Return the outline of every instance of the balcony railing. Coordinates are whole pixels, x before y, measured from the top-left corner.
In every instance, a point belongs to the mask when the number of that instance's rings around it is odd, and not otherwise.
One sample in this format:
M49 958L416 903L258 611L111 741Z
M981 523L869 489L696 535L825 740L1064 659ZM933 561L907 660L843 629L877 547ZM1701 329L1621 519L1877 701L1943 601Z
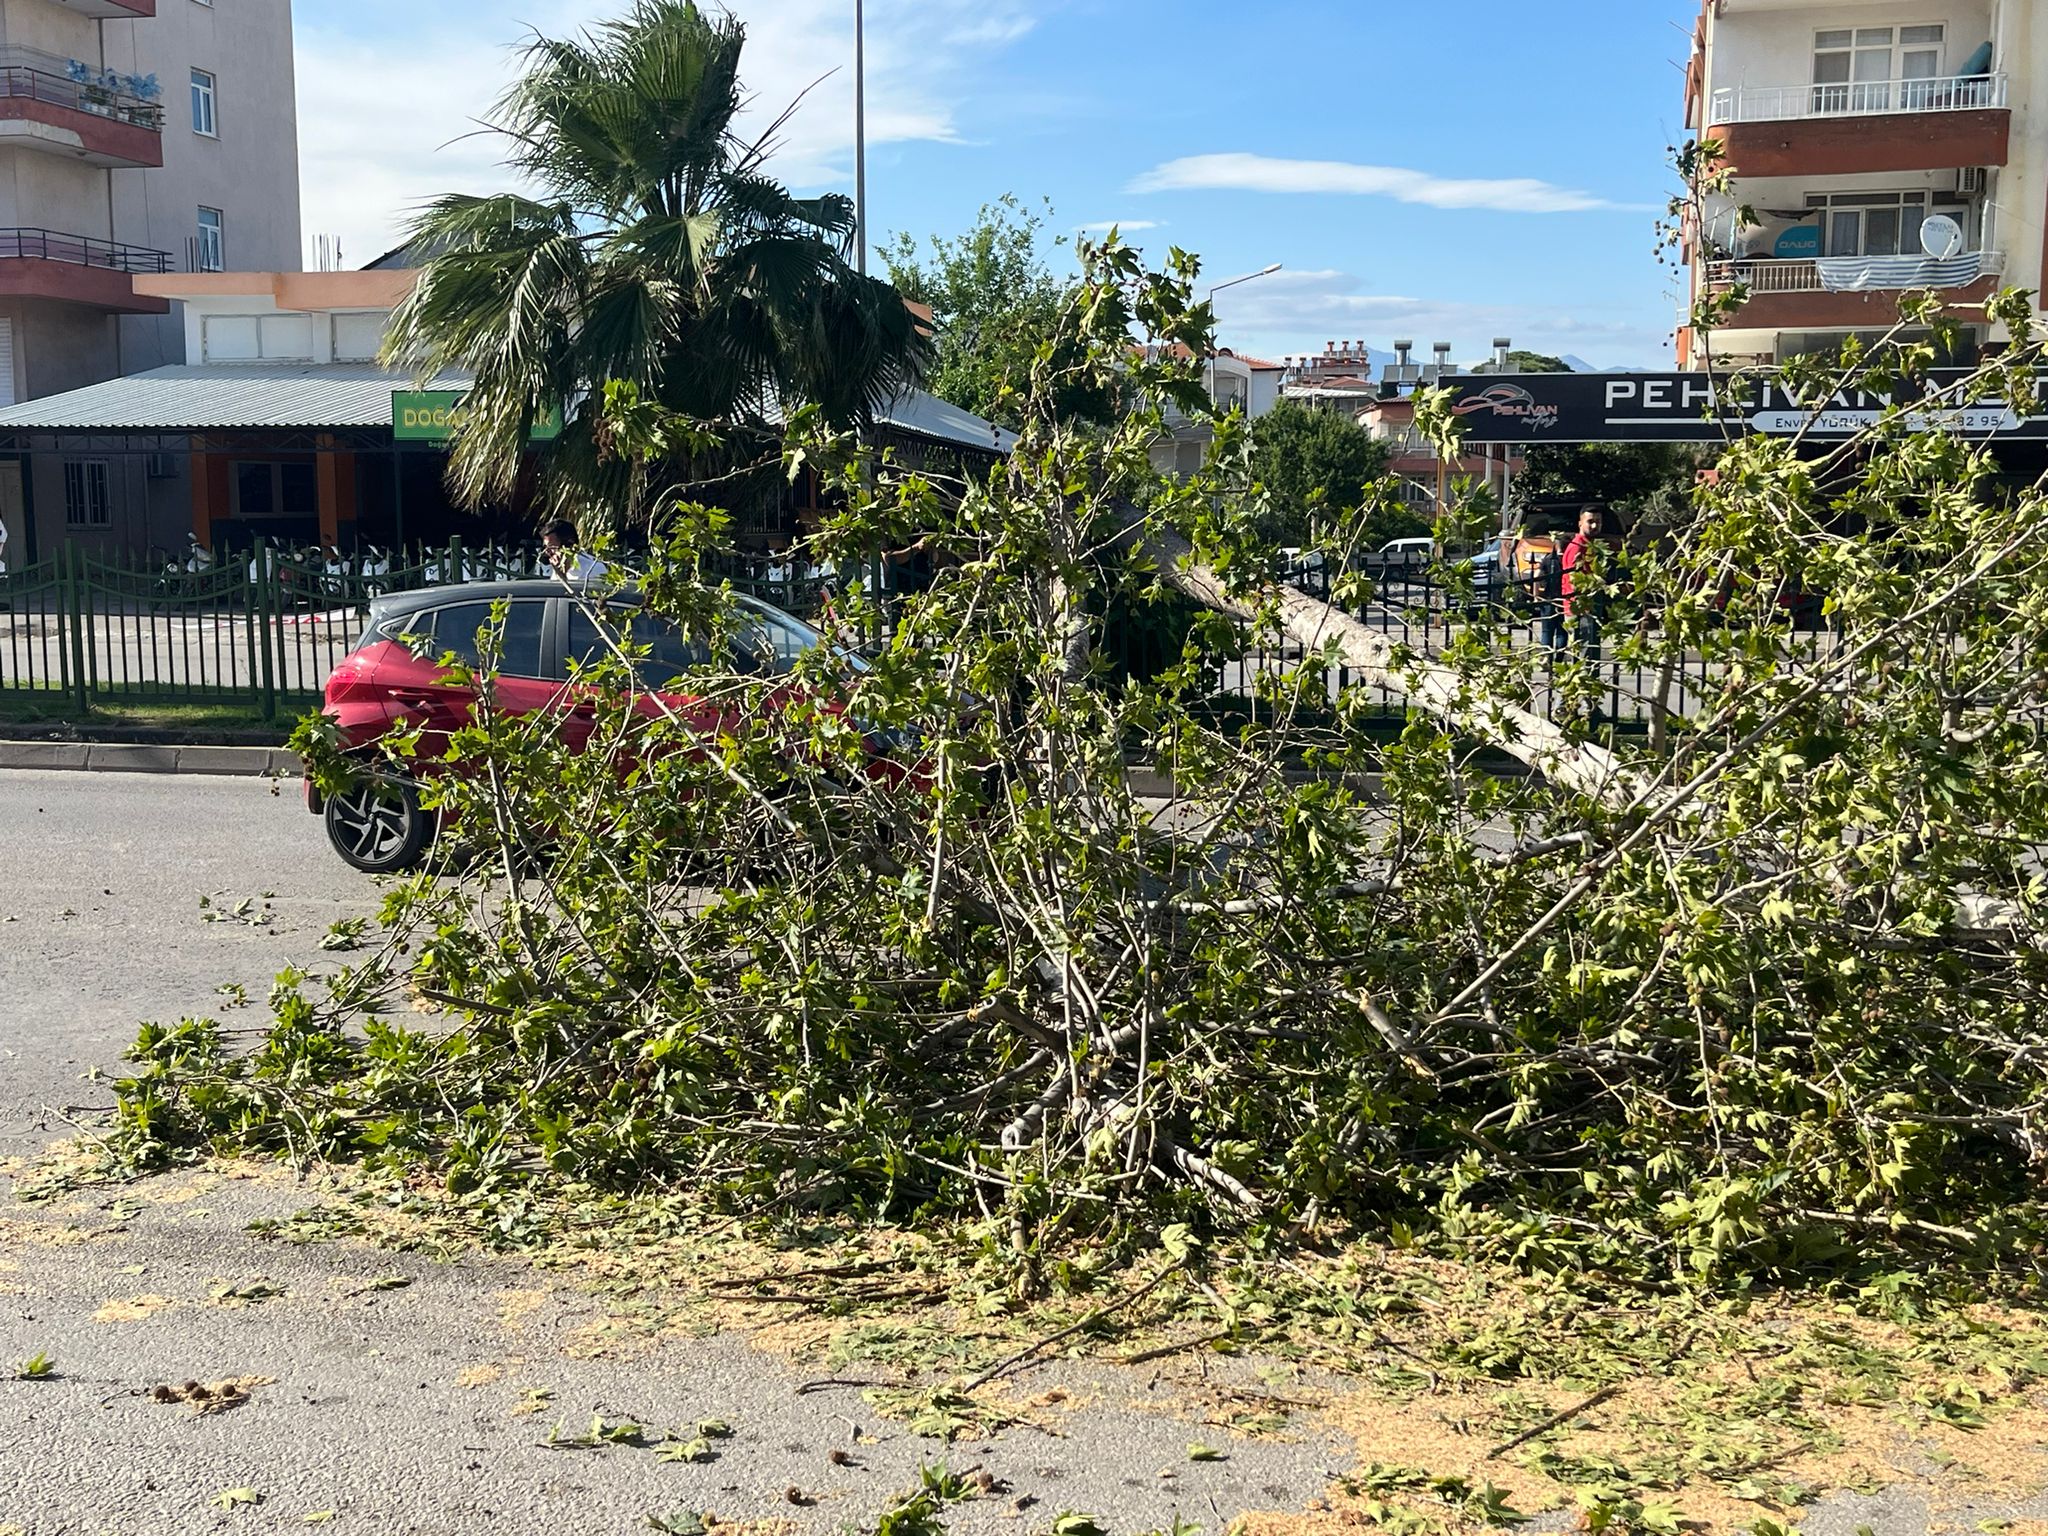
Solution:
M1398 457L1426 456L1434 457L1438 454L1435 444L1419 429L1408 427L1388 431L1382 435L1376 436L1375 440L1386 444L1391 456Z
M1769 87L1722 88L1713 94L1710 117L1713 124L1746 123L1809 118L1994 109L2008 106L2008 75L2000 74Z
M172 259L168 252L36 228L0 228L0 261L12 259L44 260L99 268L130 274L158 274L170 272Z
M1711 262L1707 268L1707 280L1711 288L1722 291L1738 283L1747 285L1752 296L1789 293L1853 292L1966 286L1984 276L2002 273L2002 252L1984 251L1942 260L1923 257L1848 257L1805 259L1748 258Z
M0 96L29 99L113 119L132 126L160 133L165 114L162 105L93 80L77 80L35 67L11 63L0 66Z

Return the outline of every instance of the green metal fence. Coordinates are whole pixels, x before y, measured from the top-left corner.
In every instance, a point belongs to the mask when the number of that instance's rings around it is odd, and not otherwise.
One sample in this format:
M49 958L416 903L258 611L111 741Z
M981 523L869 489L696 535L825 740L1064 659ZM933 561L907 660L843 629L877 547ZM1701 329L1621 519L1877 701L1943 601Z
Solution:
M371 601L380 593L467 580L539 574L533 550L452 544L393 556L374 551L348 556L276 546L261 541L210 566L170 563L151 570L106 559L69 543L36 564L0 575L0 703L33 704L41 712L83 713L93 706L180 705L239 706L268 720L289 719L317 699L329 671L353 646Z
M213 562L122 563L69 543L38 563L0 575L0 704L31 704L37 713L83 714L95 706L219 706L277 721L294 717L317 700L329 671L353 648L372 600L383 593L481 580L526 578L546 574L538 547L450 543L390 553L372 548L348 555L258 542ZM836 578L776 557L731 557L718 573L738 587L807 617L820 609Z

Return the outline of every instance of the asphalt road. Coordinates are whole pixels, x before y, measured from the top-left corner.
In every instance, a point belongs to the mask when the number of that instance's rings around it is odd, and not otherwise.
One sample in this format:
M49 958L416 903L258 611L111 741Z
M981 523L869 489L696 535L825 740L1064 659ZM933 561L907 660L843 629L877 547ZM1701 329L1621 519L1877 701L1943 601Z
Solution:
M0 1379L37 1352L56 1359L53 1380L0 1380L0 1533L165 1535L306 1530L304 1516L334 1510L332 1529L382 1535L646 1532L649 1513L687 1509L829 1533L873 1519L929 1459L985 1466L1005 1487L955 1511L951 1531L1027 1536L1064 1508L1098 1513L1117 1531L1167 1528L1179 1514L1215 1533L1243 1509L1297 1509L1353 1463L1353 1447L1306 1420L1283 1440L1238 1441L1207 1427L1171 1374L1055 1363L1030 1374L1019 1395L1066 1394L991 1443L946 1447L876 1417L854 1389L798 1394L805 1377L894 1373L844 1365L802 1369L734 1337L639 1336L600 1298L522 1263L470 1257L444 1263L343 1241L294 1246L251 1235L251 1220L286 1216L317 1198L278 1170L247 1178L190 1171L35 1206L14 1202L3 1155L32 1153L110 1098L86 1073L115 1068L139 1021L218 1010L222 983L241 984L257 1000L280 967L322 963L318 940L336 918L372 909L378 887L334 859L292 785L240 780L0 771ZM595 1413L666 1427L719 1417L736 1431L706 1463L667 1463L649 1449L561 1450L543 1444L554 1424L580 1435ZM203 1415L149 1396L155 1385L267 1377L235 1411ZM1195 1438L1228 1444L1227 1460L1191 1463L1185 1448ZM259 1284L278 1293L250 1303L215 1294ZM244 1488L262 1502L216 1508L217 1496Z
M92 1068L116 1069L140 1022L215 1012L223 984L240 984L260 1004L271 979L288 964L316 965L323 957L317 942L337 918L374 909L377 888L329 853L319 822L305 811L296 782L16 770L0 773L0 1150L63 1126L62 1112L107 1102L106 1092L83 1079ZM231 916L245 898L252 903L247 918Z

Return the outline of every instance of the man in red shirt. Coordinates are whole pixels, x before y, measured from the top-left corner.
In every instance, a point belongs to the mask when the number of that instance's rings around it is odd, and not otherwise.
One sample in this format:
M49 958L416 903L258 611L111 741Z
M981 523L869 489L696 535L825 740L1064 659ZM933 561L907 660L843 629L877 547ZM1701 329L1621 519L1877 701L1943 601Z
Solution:
M1598 539L1602 531L1602 513L1597 507L1587 507L1581 510L1578 531L1566 546L1562 559L1562 587L1564 614L1572 625L1582 653L1589 666L1598 664L1600 657L1600 624L1595 601L1576 597L1577 577L1582 572L1588 576L1596 575Z

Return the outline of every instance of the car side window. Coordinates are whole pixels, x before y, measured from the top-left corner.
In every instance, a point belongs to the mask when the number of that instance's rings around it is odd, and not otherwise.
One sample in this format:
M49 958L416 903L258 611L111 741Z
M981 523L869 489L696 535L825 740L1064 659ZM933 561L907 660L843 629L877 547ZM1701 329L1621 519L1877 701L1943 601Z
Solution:
M635 663L636 682L641 688L656 692L668 688L675 680L709 661L709 649L664 621L630 607L615 604L607 610L607 620L619 641L649 648L649 654ZM611 652L588 609L577 604L570 609L565 655L578 666L591 666Z
M818 637L809 629L779 615L754 611L745 611L735 616L734 644L738 669L766 676L783 676L792 671L803 654L818 643Z
M431 653L437 657L450 651L472 668L480 665L478 634L490 624L493 604L487 601L455 604L421 613L403 626L406 632L431 639ZM499 671L506 676L541 678L542 636L546 608L544 599L514 599L509 601L499 648Z

